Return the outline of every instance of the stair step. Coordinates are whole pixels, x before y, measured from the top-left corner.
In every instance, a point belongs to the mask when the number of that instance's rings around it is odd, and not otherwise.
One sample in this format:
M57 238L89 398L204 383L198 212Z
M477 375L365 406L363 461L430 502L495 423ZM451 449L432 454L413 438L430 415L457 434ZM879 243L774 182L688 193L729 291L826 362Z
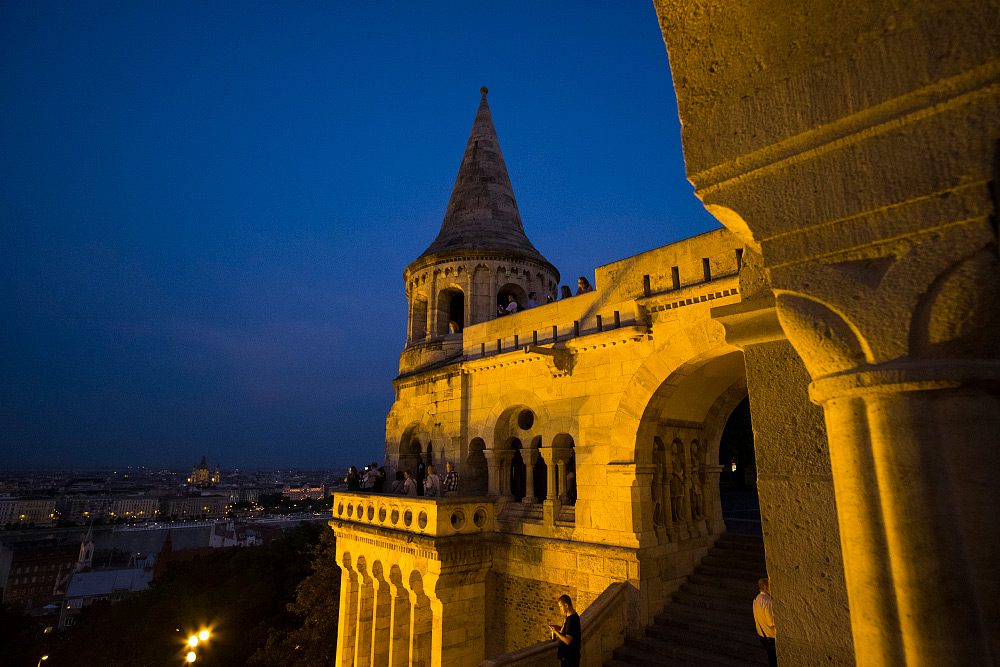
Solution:
M647 629L643 638L629 640L614 652L613 659L605 664L609 667L736 667L767 664L766 654L756 637L752 612L752 601L757 592L757 579L767 575L763 541L760 535L726 534L721 535L687 580L673 596L664 610Z
M757 656L748 651L739 657L719 654L716 650L687 645L677 644L650 638L639 640L629 640L626 645L615 651L615 657L633 660L632 664L651 665L695 664L716 667L744 667L748 664L766 664L766 657L760 649Z

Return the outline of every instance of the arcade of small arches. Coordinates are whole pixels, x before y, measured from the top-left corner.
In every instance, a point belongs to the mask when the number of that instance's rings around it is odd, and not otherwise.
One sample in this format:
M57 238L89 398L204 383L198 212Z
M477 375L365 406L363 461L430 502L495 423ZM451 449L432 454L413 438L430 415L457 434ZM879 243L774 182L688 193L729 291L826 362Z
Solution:
M465 263L450 262L422 271L418 275L406 276L406 282L410 316L408 344L420 343L430 339L460 334L468 326L494 319L507 308L512 297L521 310L527 306L529 294L534 293L541 304L548 298L555 299L559 276L550 268L522 259L502 262L483 260L470 269Z
M407 567L406 571L397 563L386 566L379 560L367 560L364 556L338 550L337 559L342 570L340 598L340 621L338 626L337 663L349 665L430 665L432 653L432 615L431 602L425 591L424 575L415 567Z

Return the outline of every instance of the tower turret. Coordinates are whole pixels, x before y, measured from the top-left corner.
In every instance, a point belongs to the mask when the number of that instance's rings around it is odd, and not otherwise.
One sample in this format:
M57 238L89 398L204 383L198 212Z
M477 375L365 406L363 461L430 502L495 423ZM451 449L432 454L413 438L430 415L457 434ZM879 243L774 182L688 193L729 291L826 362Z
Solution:
M490 320L498 316L498 307L507 305L511 294L522 309L532 292L539 304L554 296L560 274L532 244L525 233L487 100L488 88L482 87L480 101L440 230L433 242L404 272L409 309L407 345L399 366L402 372L445 358L461 349L461 332L467 326Z

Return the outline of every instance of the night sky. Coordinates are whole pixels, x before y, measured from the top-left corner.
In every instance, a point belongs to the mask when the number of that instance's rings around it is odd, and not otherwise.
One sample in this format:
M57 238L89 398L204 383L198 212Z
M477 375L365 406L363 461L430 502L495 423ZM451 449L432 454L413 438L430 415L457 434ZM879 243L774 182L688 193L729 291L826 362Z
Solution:
M0 365L0 469L75 466L190 466L203 454L223 468L337 466L380 459L397 360L405 340L406 305L401 272L435 238L484 83L527 234L570 284L597 266L716 227L685 182L676 109L662 37L650 2L77 2L0 2Z

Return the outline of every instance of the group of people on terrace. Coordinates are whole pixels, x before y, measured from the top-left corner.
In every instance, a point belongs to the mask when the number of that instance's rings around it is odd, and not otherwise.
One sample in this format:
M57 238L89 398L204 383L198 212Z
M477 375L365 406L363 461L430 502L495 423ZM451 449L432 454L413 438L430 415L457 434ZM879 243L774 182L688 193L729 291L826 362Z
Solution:
M415 474L409 470L398 471L390 486L388 493L399 495L437 497L454 496L458 494L459 484L459 475L452 463L447 461L445 476L440 476L433 465L424 465L421 461ZM349 491L370 491L374 493L385 493L386 472L384 467L374 462L366 467L362 475L355 466L351 466L344 481Z
M527 301L523 305L518 302L516 296L511 293L507 295L507 304L498 304L497 312L498 316L510 315L522 310L533 308L539 305L536 292L529 292L527 296ZM580 295L594 290L587 277L581 276L578 279L578 287L575 295ZM561 285L560 301L575 296L568 285ZM550 303L554 301L554 297L550 295L546 297L546 302Z

